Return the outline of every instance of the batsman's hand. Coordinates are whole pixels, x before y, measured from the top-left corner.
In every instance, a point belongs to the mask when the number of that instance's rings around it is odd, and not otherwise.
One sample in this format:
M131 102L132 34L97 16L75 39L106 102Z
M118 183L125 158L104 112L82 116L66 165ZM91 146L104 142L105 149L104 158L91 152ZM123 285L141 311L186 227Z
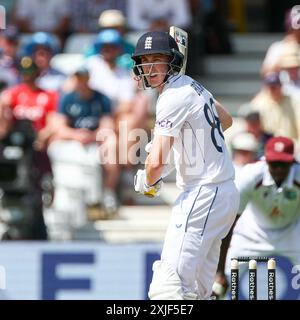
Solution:
M154 184L149 186L146 182L146 170L140 170L142 169L138 170L134 178L134 188L137 193L140 193L146 196L151 198L159 196L161 188L163 184L163 183L162 179L160 179Z

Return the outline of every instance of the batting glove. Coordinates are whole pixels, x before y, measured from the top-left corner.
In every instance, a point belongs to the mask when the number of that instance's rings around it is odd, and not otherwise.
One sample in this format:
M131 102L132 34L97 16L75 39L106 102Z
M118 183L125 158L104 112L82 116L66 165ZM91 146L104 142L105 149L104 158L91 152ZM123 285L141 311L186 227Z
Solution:
M140 193L150 198L159 196L161 187L163 183L162 179L159 179L156 183L152 185L148 185L146 182L146 170L140 170L142 169L138 170L134 178L134 188L137 193Z

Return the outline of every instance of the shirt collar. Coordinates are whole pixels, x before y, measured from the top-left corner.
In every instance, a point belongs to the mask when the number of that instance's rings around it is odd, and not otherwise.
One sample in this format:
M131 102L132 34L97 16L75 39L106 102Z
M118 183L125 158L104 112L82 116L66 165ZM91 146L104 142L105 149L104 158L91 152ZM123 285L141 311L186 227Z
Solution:
M166 82L163 89L163 92L174 82L182 75L178 74L175 74L177 75L170 75L170 76Z

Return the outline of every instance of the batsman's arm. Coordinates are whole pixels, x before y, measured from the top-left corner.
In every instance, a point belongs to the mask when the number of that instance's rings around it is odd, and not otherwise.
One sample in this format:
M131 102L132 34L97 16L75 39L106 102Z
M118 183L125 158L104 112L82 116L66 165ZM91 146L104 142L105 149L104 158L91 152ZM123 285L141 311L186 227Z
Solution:
M13 122L12 119L13 118L11 109L10 108L10 102L11 104L10 98L7 94L7 96L2 93L0 97L0 139L4 138L10 131L12 127Z
M146 160L145 167L146 168L147 182L148 185L152 185L161 178L164 167L167 162L168 156L174 142L174 138L170 136L155 135L153 141L152 145L151 150Z
M221 123L223 131L224 131L230 127L232 126L233 121L231 116L225 108L216 100L215 101L214 99L216 108L219 118L219 119Z

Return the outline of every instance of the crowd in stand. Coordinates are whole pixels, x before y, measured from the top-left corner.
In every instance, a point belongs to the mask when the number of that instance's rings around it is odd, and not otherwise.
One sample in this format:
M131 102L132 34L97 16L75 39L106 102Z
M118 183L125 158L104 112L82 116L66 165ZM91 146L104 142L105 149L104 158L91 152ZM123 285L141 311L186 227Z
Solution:
M299 115L300 105L299 85L300 57L300 35L299 6L291 8L286 14L285 21L286 32L283 39L272 44L267 51L261 67L262 88L251 100L240 107L238 114L243 123L242 130L232 138L231 142L233 161L235 168L235 182L240 194L240 204L236 220L230 232L223 240L218 269L213 288L215 295L219 298L228 298L226 293L230 283L230 271L232 260L240 256L258 257L263 256L285 257L296 267L299 263L299 248L297 244L299 240L299 203L300 198L299 189L300 119ZM246 265L238 270L241 277L246 270Z
M251 162L248 153L255 151L256 155L255 160L258 160L263 154L263 148L268 139L273 136L284 136L293 139L295 144L296 154L299 154L300 148L300 119L299 115L300 107L300 77L299 73L300 69L300 25L292 21L297 12L291 9L286 13L285 22L286 33L283 39L272 44L268 50L262 63L261 70L262 88L251 100L240 107L238 113L239 117L243 120L244 128L241 133L240 139L236 136L232 142L233 155L238 154L237 166ZM240 142L236 143L239 139L245 140L244 144ZM241 161L241 153L248 155L242 157L244 161ZM252 134L246 137L244 132Z
M176 6L170 1L137 1L133 0L123 1L108 0L104 1L60 0L43 1L39 0L3 1L7 11L7 28L0 33L0 79L1 83L0 106L0 144L8 144L12 142L11 135L16 129L20 121L27 120L32 124L35 134L33 153L35 158L40 160L32 163L32 170L40 173L32 180L37 180L35 193L42 195L42 178L45 174L53 176L57 200L59 196L59 180L76 180L74 175L80 173L79 184L88 208L93 208L100 204L101 217L114 217L121 203L120 187L121 175L130 177L130 185L133 179L136 151L131 148L134 141L130 141L129 135L134 129L141 128L147 131L150 118L151 96L138 89L131 72L132 63L131 56L135 45L124 37L129 30L135 32L151 29L168 31L170 24L188 29L192 29L192 7L199 6L199 1L177 1ZM79 34L91 35L88 47L82 49L80 62L67 74L62 70L53 66L52 60L63 52L69 36ZM7 234L6 238L17 238L47 239L47 233L43 215L43 204L41 200L35 214L39 218L32 221L41 231L25 235ZM76 202L76 197L67 198L65 202ZM58 170L64 165L63 175ZM3 161L5 149L1 147ZM68 172L75 165L76 171ZM68 187L75 188L75 182Z
M44 165L45 161L36 161L37 170L53 174L53 167L61 163L76 164L82 171L82 176L87 182L85 200L90 207L100 202L107 216L111 217L116 214L121 201L118 189L122 174L133 178L133 152L128 134L139 127L149 131L151 118L151 101L156 98L138 89L131 73L132 62L130 57L134 49L134 43L130 42L126 36L128 31L161 30L168 31L170 24L189 30L195 37L193 30L205 12L212 14L215 1L182 0L175 3L171 0L130 0L124 1L102 0L53 0L49 1L33 0L2 1L7 8L8 20L8 27L0 33L0 140L5 140L14 127L16 120L31 120L36 134L34 150L41 158L50 160L49 165ZM262 157L264 144L272 136L283 135L293 139L299 149L300 127L299 107L300 101L300 80L299 76L300 64L300 29L292 23L291 11L288 11L286 21L287 33L283 40L272 45L268 51L262 65L261 73L263 81L263 88L251 101L240 108L240 115L244 121L244 131L232 141L233 158L237 168ZM95 35L88 48L82 48L82 61L69 75L55 68L51 62L58 54L63 52L70 36L83 33ZM231 51L227 41L223 45L221 39L219 43L215 42L206 52L219 53L227 53ZM104 159L109 154L115 154L119 161L102 163L100 173L99 158ZM103 139L97 135L100 131L110 133ZM119 129L122 123L126 124L125 134ZM45 232L36 237L41 239L47 237ZM98 157L93 156L97 151L101 152ZM88 172L85 166L88 162L90 167ZM102 178L103 186L99 184Z

